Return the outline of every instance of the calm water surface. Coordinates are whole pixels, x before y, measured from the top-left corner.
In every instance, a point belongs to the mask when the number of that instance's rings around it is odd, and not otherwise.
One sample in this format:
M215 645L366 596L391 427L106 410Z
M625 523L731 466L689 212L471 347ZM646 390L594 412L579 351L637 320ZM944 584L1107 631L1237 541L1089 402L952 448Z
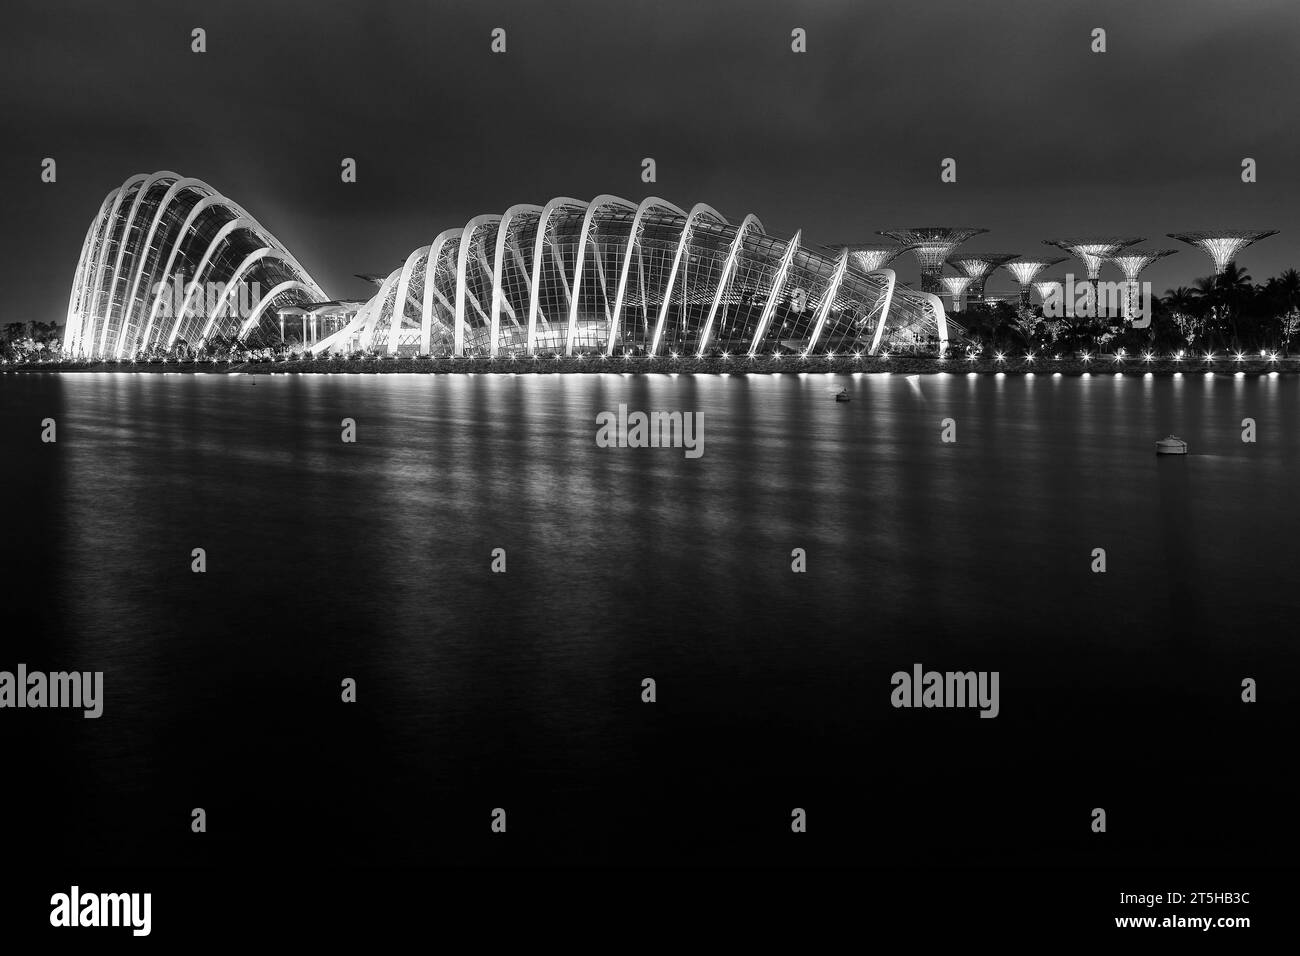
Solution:
M1291 859L1275 821L1294 818L1287 795L1297 699L1296 469L1300 459L1300 381L1280 377L703 376L240 376L0 375L7 617L0 668L104 670L105 717L32 710L0 714L13 816L44 857L87 864L339 863L1080 863L1274 862ZM1001 715L892 709L889 675L912 666L1000 671ZM595 414L618 407L703 412L705 455L690 461L677 449L598 449ZM1104 855L1086 829L1091 807L1107 806L1112 823ZM1153 441L1173 431L1191 443L1186 459L1156 459ZM200 843L189 832L189 809L205 807L211 830ZM807 839L790 840L790 809L809 809ZM508 810L509 842L489 834L489 811ZM1240 680L1260 680L1260 704L1240 703ZM40 419L58 420L58 444L39 443ZM358 680L358 704L338 701L343 677ZM508 573L489 574L490 553L506 548ZM808 574L791 574L791 549L807 550ZM645 676L658 680L658 703L639 702ZM207 549L208 573L189 572L194 547ZM357 420L357 444L339 441L343 417ZM939 442L942 419L956 419L957 443ZM1106 549L1108 573L1090 573L1092 550ZM1258 442L1240 441L1244 417L1257 420Z

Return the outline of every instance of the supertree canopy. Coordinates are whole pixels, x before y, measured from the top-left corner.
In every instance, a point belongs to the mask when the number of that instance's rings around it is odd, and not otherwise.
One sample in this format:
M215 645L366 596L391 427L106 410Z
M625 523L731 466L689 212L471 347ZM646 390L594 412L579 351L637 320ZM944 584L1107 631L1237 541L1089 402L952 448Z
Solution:
M1020 253L963 253L949 257L948 264L959 270L964 274L972 278L973 282L967 293L967 301L983 301L985 284L989 276L1001 265L1016 258Z
M1041 258L1023 257L1004 263L1004 267L1014 276L1020 286L1020 307L1028 308L1030 304L1030 293L1031 285L1038 274L1043 270L1064 261L1067 257L1045 257Z
M956 227L926 226L878 232L878 234L908 246L916 257L920 265L922 291L937 295L942 289L941 280L943 265L956 248L974 236L988 231L978 227Z
M851 262L863 273L870 273L884 268L910 246L902 244L861 243L853 244L827 245L823 248L837 255L844 250L848 250Z
M1103 261L1120 249L1143 241L1141 237L1076 237L1044 240L1045 244L1055 246L1068 252L1084 264L1087 276L1090 281L1098 278Z
M940 280L952 298L953 312L961 312L961 299L962 295L974 280L971 276L941 276Z
M1108 257L1106 261L1112 262L1121 269L1130 287L1124 301L1124 319L1130 318L1133 313L1133 304L1136 300L1138 291L1136 284L1142 271L1152 263L1167 256L1178 253L1176 249L1143 249L1127 248L1116 254Z
M1152 263L1169 255L1176 254L1178 250L1172 249L1124 249L1119 253L1106 257L1106 261L1113 263L1123 272L1127 281L1136 282L1142 271Z
M1211 258L1215 266L1215 275L1221 275L1240 252L1250 245L1260 240L1277 234L1278 230L1219 230L1219 231L1172 233L1167 235L1178 240L1198 247Z

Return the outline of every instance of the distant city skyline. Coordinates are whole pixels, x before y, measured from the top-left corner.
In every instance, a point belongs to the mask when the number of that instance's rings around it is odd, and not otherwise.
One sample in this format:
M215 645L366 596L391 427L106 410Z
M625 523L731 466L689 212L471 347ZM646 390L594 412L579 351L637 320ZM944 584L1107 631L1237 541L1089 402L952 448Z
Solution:
M972 255L995 249L1042 256L1042 239L1057 235L1132 234L1158 247L1175 231L1250 228L1281 230L1243 253L1238 261L1258 281L1300 263L1300 156L1277 92L1292 87L1300 21L1281 0L1237 6L1208 2L1064 5L1049 12L1029 1L972 5L941 0L924 6L714 4L706 8L640 3L618 8L575 1L513 11L460 2L433 9L407 2L351 7L146 4L127 19L117 11L28 4L9 14L15 45L2 95L12 143L2 159L9 227L0 243L10 276L8 321L62 321L83 237L105 194L138 170L174 169L203 179L237 200L290 247L331 298L367 298L374 290L356 273L387 273L411 250L486 209L608 192L638 200L655 195L684 207L707 201L728 216L759 215L770 233L815 245L877 241L876 230L926 223L976 225L988 230L959 249ZM1189 247L1142 273L1159 293L1213 272L1208 259ZM894 262L900 282L918 283L911 254ZM344 156L358 160L357 183L339 181ZM1107 53L1089 51L1092 28L1107 30ZM56 184L39 182L44 157L58 161ZM940 161L957 160L957 183L940 183ZM208 53L190 52L193 27L206 29ZM491 30L507 30L507 53L490 53ZM791 52L790 30L806 29L808 53ZM1258 162L1258 182L1240 182L1244 157ZM1015 288L1004 269L989 281L990 290ZM640 180L645 157L656 160L656 183ZM75 63L50 51L77 50Z

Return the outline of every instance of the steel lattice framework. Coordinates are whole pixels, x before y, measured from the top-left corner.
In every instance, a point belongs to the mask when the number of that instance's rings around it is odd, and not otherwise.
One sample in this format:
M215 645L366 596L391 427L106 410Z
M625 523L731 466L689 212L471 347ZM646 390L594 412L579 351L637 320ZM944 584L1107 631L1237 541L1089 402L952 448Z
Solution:
M944 263L957 247L972 237L987 232L986 229L975 227L956 227L926 226L888 231L881 231L877 234L908 246L916 257L920 266L922 291L937 295L942 289L941 277Z
M1143 241L1142 237L1084 237L1082 238L1065 238L1044 240L1045 244L1055 246L1066 251L1084 264L1088 281L1094 281L1099 277L1101 268L1105 259L1121 249Z
M274 337L277 310L329 298L277 239L246 211L202 181L163 170L150 175L136 174L106 196L86 235L73 280L65 327L64 354L92 358L122 358L183 343L198 347L213 334L235 335L245 340ZM235 312L241 302L250 305L249 315Z
M1030 304L1030 289L1037 275L1043 270L1066 260L1066 257L1055 257L1035 258L1025 257L1004 263L1004 267L1014 276L1020 287L1019 304L1021 308L1028 308Z
M414 250L344 328L311 347L313 352L381 351L386 353L497 357L551 355L689 355L856 350L947 345L951 330L939 299L897 285L893 271L848 269L852 250L841 246L833 256L804 245L800 233L789 239L769 235L753 214L734 224L703 203L686 210L655 196L638 203L605 194L588 202L561 196L544 205L516 205L499 215L484 215L437 235L429 245Z
M1221 231L1173 233L1166 234L1171 238L1196 246L1209 255L1215 266L1215 275L1221 275L1240 252L1250 245L1260 240L1277 234L1278 230L1219 230Z

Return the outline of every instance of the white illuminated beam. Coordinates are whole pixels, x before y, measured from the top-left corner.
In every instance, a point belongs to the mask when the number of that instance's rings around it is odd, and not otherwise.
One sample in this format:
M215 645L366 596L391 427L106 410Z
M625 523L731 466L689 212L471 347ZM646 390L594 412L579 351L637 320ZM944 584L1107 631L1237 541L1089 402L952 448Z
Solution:
M106 196L88 230L82 247L77 268L74 277L65 326L64 351L70 354L76 354L79 350L84 309L82 304L86 293L86 272L92 268L97 239L106 220L106 212L116 194L115 189Z
M764 231L762 225L757 218L751 214L743 219L732 242L715 290L715 295L701 336L698 355L703 357L726 286L734 270L736 262L747 232L752 227L757 227L760 234Z
M118 302L116 293L119 283L122 279L121 271L124 258L131 244L130 238L139 209L153 187L159 183L168 180L175 181L181 178L179 174L169 171L159 171L147 178L137 190L126 219L110 285L105 327L106 333L108 329L108 322ZM121 303L121 320L117 336L113 344L113 351L117 358L121 358L127 326L126 303ZM148 247L137 247L135 249L137 260L147 255Z
M379 323L391 292L394 294L394 303L396 307L395 294L395 286L400 277L401 269L396 269L386 278L374 300L374 304L368 315L368 320L362 332L360 345L364 349L372 349L376 334L379 330ZM390 316L390 339L392 336L391 328L392 324Z
M869 276L881 276L885 281L884 292L880 300L880 315L877 325L868 353L872 355L877 353L891 310L893 296L896 284L896 273L890 269L880 269L868 274Z
M588 203L567 197L557 197L549 202L544 208L539 219L534 248L526 354L536 354L536 324L539 312L539 300L542 262L548 243L548 233L551 218L558 209L574 211L586 210ZM562 274L562 269L557 265L557 270Z
M203 199L192 208L175 239L162 273L145 328L144 336L147 341L160 308L171 292L170 287L174 277L175 262L189 238L190 231L204 211L220 206L225 208L239 218L252 222L252 217L246 215L238 205L218 194L214 194Z
M635 211L637 207L629 201L606 193L595 198L588 207L582 223L579 237L570 296L570 309L565 351L566 355L572 355L577 325L579 307L581 299L581 287L583 276L583 266L593 219L604 208L617 207L630 211Z
M321 291L313 284L309 284L296 280L287 280L277 285L264 295L241 328L241 338L254 327L264 311L278 295L291 289L297 288L312 296L318 295Z
M458 247L455 294L455 314L453 331L454 343L454 354L459 356L464 354L464 342L467 325L465 312L468 257L470 253L476 231L483 227L500 224L501 216L493 214L487 214L472 218L464 227ZM395 350L390 342L390 352Z
M771 320L780 294L787 278L794 256L798 250L802 231L797 231L789 242L772 281L768 300L761 315L755 335L748 352L749 356L755 354Z
M233 301L247 272L260 261L270 259L281 262L302 278L306 287L316 295L324 295L310 278L301 269L291 255L281 248L270 246L265 246L249 253L224 283L224 288L212 307L208 322L199 339L200 345L208 340L213 326L224 308ZM253 327L245 323L245 327L241 329L241 337Z
M688 217L687 213L675 205L656 197L648 197L637 208L629 234L617 287L615 302L605 354L611 355L620 329L628 279L634 251L638 250L643 218L654 209L662 209L683 217Z
M156 233L166 213L178 195L188 188L201 194L214 195L216 191L200 180L191 178L179 178L168 190L161 201L152 221L140 254L126 303L123 321L124 330L137 311L136 304L140 284L143 279L151 254L156 264L162 253L161 247L154 255L153 246ZM134 351L148 346L147 335L151 326L146 326L140 338L136 340ZM122 357L122 346L119 344L119 357Z
M946 320L946 314L940 298L936 295L928 293L919 293L927 303L936 323L940 345L939 350L941 355L946 352L949 344L949 338Z
M849 262L849 254L847 249L842 251L837 263L835 271L829 285L824 293L823 300L817 314L815 325L810 340L808 350L810 354L815 348L844 277Z
M696 221L700 217L707 216L723 226L728 225L727 220L713 208L704 204L695 204L688 215L678 242L670 272L663 295L649 354L652 356L657 354L663 330L685 251L692 239Z
M457 240L462 233L462 229L448 229L437 235L429 247L429 253L425 260L425 268L421 315L420 354L429 354L431 350L434 299L438 300L449 315L454 315L454 308L436 287L437 271L442 254L443 247L449 242Z
M89 338L91 354L103 354L95 348L94 339L96 334L101 332L101 324L98 305L108 251L111 244L118 213L127 191L147 178L146 174L136 174L126 180L118 190L108 216L102 238L97 248L95 273L86 317L89 321L88 326L83 326L83 341Z
M230 234L239 229L247 230L256 236L255 224L249 219L238 217L224 224L210 243L197 267L181 306L176 315L172 330L167 341L167 348L171 348L178 336L182 322L188 312L195 293L201 289L206 269L210 269L212 258L224 245ZM260 242L262 237L257 237Z
M498 354L501 307L505 301L504 280L506 248L512 236L512 230L517 220L528 221L535 213L539 218L543 207L530 204L521 204L510 207L502 217L499 225L494 253L493 284L493 292L490 313L490 354L493 358ZM514 317L513 308L510 308L511 316L517 327L519 323Z

